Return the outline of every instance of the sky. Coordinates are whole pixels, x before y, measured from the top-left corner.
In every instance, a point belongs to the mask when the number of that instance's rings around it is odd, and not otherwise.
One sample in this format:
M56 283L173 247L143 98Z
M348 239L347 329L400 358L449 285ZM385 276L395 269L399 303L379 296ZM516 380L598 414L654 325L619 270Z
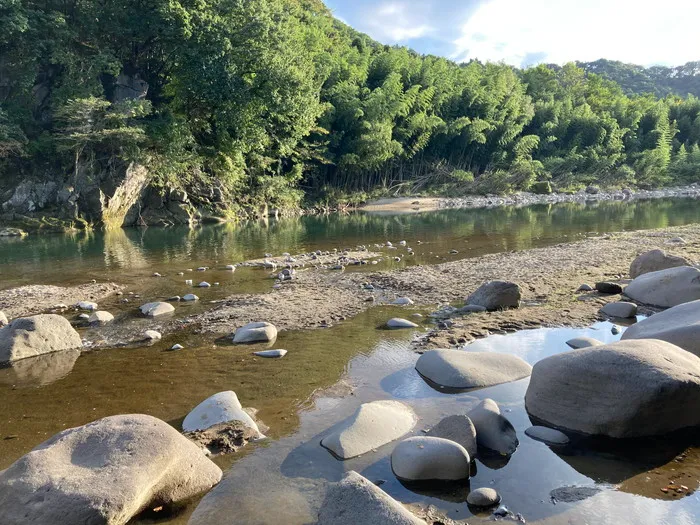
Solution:
M602 58L644 65L678 65L700 59L700 0L539 0L325 0L326 4L339 19L383 43L406 45L420 52L441 55L457 61L464 61L474 58L484 61L500 61L521 67L542 63L563 63L576 60L593 61Z

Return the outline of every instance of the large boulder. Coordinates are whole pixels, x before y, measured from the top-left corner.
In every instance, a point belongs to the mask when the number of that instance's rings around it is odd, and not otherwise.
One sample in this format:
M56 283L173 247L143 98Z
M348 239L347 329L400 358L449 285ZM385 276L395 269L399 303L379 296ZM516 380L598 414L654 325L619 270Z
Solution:
M140 310L142 314L148 317L157 317L175 312L174 306L166 302L151 302L153 303L148 303L141 306Z
M406 439L397 445L391 455L391 465L394 473L400 480L411 481L448 480L450 481L459 480L470 478L470 456L464 447L450 440L436 437L419 436Z
M354 471L350 471L343 480L330 486L318 516L318 525L426 525L425 521L419 519L410 512L399 502L395 500L371 482Z
M647 304L665 307L670 307L700 299L700 270L689 266L682 266L643 274L632 281L625 289L625 295L636 301Z
M65 318L55 314L43 314L34 316L14 319L11 323L0 329L0 363L5 363L58 351L80 348L82 347L82 340L78 333Z
M602 435L618 438L627 438L660 435L682 428L700 425L700 358L664 341L645 339L624 341L561 353L539 361L534 367L525 399L526 408L530 415L550 426L591 435Z
M477 439L476 430L471 420L465 415L452 415L443 419L426 433L427 436L444 438L456 442L466 449L470 458L476 457L477 451Z
M233 340L234 343L272 342L276 340L277 334L277 330L275 326L267 322L253 322L238 328L235 332Z
M400 402L391 400L381 400L362 404L354 414L321 440L321 445L329 450L336 456L342 459L348 459L358 456L392 441L406 434L416 425L416 415L410 407Z
M66 430L52 437L21 458L0 474L0 523L45 525L68 524L124 524L145 509L179 503L209 489L221 480L222 472L201 450L165 422L148 415L121 415L104 418L83 426Z
M516 284L511 282L495 280L487 282L483 284L473 293L466 299L466 304L481 306L489 310L494 310L506 308L518 308L521 297L521 292L520 287Z
M477 433L477 442L479 446L485 448L503 455L510 455L514 453L519 444L515 429L508 419L500 413L500 409L495 401L487 398L470 410L467 415L473 423Z
M215 425L232 421L238 421L247 427L252 429L258 437L264 437L260 432L256 422L243 408L235 392L231 391L224 391L213 395L202 402L189 413L183 421L182 428L184 432L189 432L205 430Z
M653 315L629 327L622 336L621 340L646 339L656 339L668 342L700 357L700 299L682 304Z
M648 273L675 267L691 265L690 261L682 257L668 254L664 251L659 249L655 249L643 253L636 257L631 264L629 273L631 278L635 278L641 275Z
M517 380L530 375L532 367L522 359L512 354L504 354L493 352L474 352L463 350L439 349L426 352L419 358L416 364L416 369L421 375L439 386L462 389L481 388Z

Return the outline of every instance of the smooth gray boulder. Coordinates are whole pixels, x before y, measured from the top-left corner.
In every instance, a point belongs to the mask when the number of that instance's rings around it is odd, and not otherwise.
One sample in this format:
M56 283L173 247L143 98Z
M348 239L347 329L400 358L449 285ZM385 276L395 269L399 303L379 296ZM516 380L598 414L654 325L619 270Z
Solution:
M21 458L0 474L0 523L9 524L30 523L36 525L79 524L98 524L123 525L145 509L178 503L206 491L219 482L223 472L201 450L165 422L148 415L120 415L101 419L83 426L66 430L52 437Z
M525 434L533 439L552 445L565 445L569 443L569 438L564 433L552 428L541 426L532 426L525 430Z
M526 409L532 417L553 427L585 434L625 438L660 435L682 428L700 425L700 358L667 342L651 339L622 340L615 343L561 353L539 361L534 367L525 398Z
M208 398L195 407L184 419L182 425L183 432L191 432L201 430L205 430L215 425L232 421L238 421L255 432L258 438L263 438L264 436L260 431L256 422L243 408L235 392L231 391L224 391L213 395Z
M417 328L418 326L417 324L405 319L399 318L393 318L388 320L386 324L387 328L398 329L413 328Z
M466 449L471 459L475 458L477 453L477 436L475 427L467 415L453 415L443 419L426 433L427 436L444 438L456 442Z
M141 313L148 317L157 317L168 314L173 313L175 310L174 306L166 302L153 302L142 305L140 308Z
M519 286L512 282L496 280L484 283L473 293L466 299L466 305L474 305L481 306L489 310L494 310L508 308L518 308L521 297L521 291Z
M643 274L632 281L625 289L625 295L636 301L651 305L666 307L672 307L684 303L700 299L700 269L688 266L682 266Z
M455 481L469 478L470 472L470 456L464 447L450 440L436 437L418 436L408 438L399 443L394 449L391 455L391 463L392 469L397 478L407 481L423 481L436 480Z
M335 483L330 486L320 510L317 525L426 525L426 522L416 517L399 502L392 498L373 483L351 470L339 483Z
M501 414L500 409L494 400L486 398L467 413L475 428L477 433L477 441L478 445L503 455L510 455L514 453L519 444L515 429L508 419Z
M6 326L9 322L7 317L3 311L0 311L0 327Z
M635 278L647 273L653 272L675 267L684 266L691 266L691 262L682 257L669 254L662 250L658 249L654 249L643 253L637 256L631 264L629 273L631 278Z
M71 325L69 321L59 315L53 314L43 314L34 316L15 319L6 326L0 328L0 363L6 363L58 351L82 348L82 341L80 335Z
M88 322L92 324L101 325L107 324L114 321L114 316L110 312L104 311L95 311L88 317Z
M668 342L700 357L700 299L676 306L653 315L627 328L621 338L622 340L645 339L656 339Z
M619 302L606 303L600 311L604 314L610 317L627 318L634 318L637 314L637 305L634 303L621 301Z
M577 349L603 345L604 343L594 338L583 336L579 337L573 338L567 341L566 344L573 349Z
M495 489L483 487L474 490L469 493L467 497L467 504L473 507L485 508L494 506L501 502L501 497Z
M415 366L416 370L423 376L439 386L464 389L475 388L481 388L517 380L530 375L532 367L522 359L512 354L504 354L493 352L475 352L464 350L440 349L425 352L418 360Z
M277 330L275 326L267 322L252 322L237 329L234 334L233 341L235 343L272 342L276 340L277 334Z
M417 419L415 414L410 407L400 402L391 400L381 400L362 404L355 413L322 439L321 444L339 458L348 459L358 456L397 439L410 431L415 425Z

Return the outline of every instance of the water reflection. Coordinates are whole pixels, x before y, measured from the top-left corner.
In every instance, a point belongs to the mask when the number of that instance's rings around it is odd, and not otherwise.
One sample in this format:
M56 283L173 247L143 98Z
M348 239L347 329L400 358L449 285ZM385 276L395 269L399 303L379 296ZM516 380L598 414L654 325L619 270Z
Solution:
M80 350L74 349L60 351L23 359L10 363L8 367L0 369L0 384L9 385L15 387L32 387L48 385L63 378L71 372L80 354Z

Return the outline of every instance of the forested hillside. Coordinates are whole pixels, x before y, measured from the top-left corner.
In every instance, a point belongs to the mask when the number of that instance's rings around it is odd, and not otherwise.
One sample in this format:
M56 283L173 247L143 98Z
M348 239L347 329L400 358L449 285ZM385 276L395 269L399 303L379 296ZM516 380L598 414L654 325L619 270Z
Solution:
M700 61L689 62L683 65L674 67L654 66L646 68L642 66L615 61L601 59L593 62L578 62L577 65L588 72L598 74L608 79L618 83L626 94L645 94L650 93L660 97L664 97L670 94L684 96L691 94L697 97L700 96Z
M541 66L521 71L501 64L457 64L443 58L419 55L406 48L383 46L334 19L319 0L5 0L0 7L0 202L5 212L26 213L53 206L75 218L102 221L110 204L117 222L148 209L206 210L216 216L250 213L264 206L295 207L305 201L328 202L357 199L373 190L414 191L504 192L531 188L536 181L550 181L560 190L590 184L648 187L697 181L700 162L700 99L626 95L619 85L569 63L557 71ZM146 168L124 172L131 161Z

